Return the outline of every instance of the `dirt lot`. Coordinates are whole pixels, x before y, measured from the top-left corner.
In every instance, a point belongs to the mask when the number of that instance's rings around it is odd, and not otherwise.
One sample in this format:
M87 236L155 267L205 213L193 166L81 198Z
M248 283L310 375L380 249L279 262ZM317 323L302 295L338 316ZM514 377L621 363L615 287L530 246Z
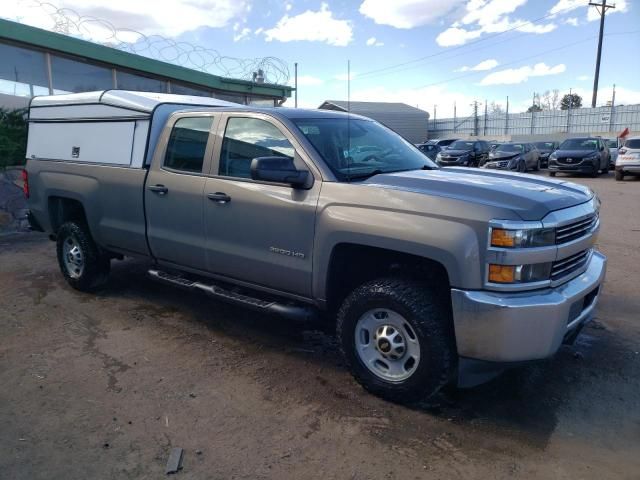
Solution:
M143 262L115 262L110 284L96 296L70 290L58 272L52 243L39 234L4 235L0 239L0 479L161 478L171 446L185 448L184 468L177 478L248 479L272 478L375 479L452 478L639 479L640 471L640 180L618 183L611 176L594 179L575 179L596 189L603 200L600 248L609 258L608 277L596 319L573 347L563 347L554 359L503 375L487 385L472 390L447 392L431 404L410 409L385 402L362 391L341 364L332 337L310 327L258 315L147 281Z

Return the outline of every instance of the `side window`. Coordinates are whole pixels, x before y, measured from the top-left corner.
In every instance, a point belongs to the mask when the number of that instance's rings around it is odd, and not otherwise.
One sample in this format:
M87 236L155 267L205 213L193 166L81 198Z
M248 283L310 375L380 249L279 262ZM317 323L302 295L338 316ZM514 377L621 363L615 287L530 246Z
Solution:
M177 120L172 129L168 143L163 166L171 169L192 172L202 172L202 169L206 148L213 119L212 117L190 117Z
M243 178L250 178L250 167L253 159L259 157L294 157L294 148L280 130L269 122L260 119L235 117L229 119L226 128L221 150L221 155L219 169L219 175Z

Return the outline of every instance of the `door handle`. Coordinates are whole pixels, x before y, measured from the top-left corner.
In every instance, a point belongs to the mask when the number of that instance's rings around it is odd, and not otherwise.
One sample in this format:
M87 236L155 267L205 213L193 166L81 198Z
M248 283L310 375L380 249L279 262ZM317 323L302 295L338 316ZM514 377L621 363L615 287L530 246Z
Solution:
M159 184L156 185L148 186L148 189L153 192L158 194L159 195L164 195L168 193L168 188L163 185Z
M211 193L207 194L207 198L215 202L220 204L224 204L229 202L231 201L231 197L226 194L222 192L214 192L216 193Z

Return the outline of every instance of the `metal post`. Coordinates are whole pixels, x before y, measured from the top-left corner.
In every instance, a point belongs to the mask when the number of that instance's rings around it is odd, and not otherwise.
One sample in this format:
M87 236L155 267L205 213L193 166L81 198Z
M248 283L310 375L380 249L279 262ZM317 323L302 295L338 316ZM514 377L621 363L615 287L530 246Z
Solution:
M52 71L51 56L49 52L45 53L46 66L48 83L49 95L53 95L53 86Z
M508 135L509 123L509 98L507 95L506 105L505 124L505 130L504 132L505 136Z
M474 100L473 106L474 122L474 136L478 137L478 104L477 100Z
M457 119L457 112L456 103L454 100L454 118L453 127L453 131L455 134L457 127L456 128Z
M570 124L571 114L573 99L572 93L572 89L570 87L570 91L569 94L570 98L569 107L567 111L567 133L570 133Z
M614 124L615 104L615 85L614 83L613 88L612 97L610 110L609 131L609 132L613 132L614 130Z
M592 2L588 4L591 6L595 6L601 16L600 21L599 37L596 60L596 64L593 88L592 103L592 108L596 108L597 95L601 57L603 36L605 17L606 11L610 8L615 8L615 5L607 5L606 0L602 0L601 3Z
M295 108L299 107L298 106L298 64L296 61L294 64L294 69L295 89Z
M433 125L434 131L437 131L436 122L437 106L438 105L434 104L434 110Z
M487 134L488 107L487 103L487 99L485 99L484 119L483 136L486 136Z
M535 100L536 96L535 91L533 94L531 110L531 119L530 134L533 135L534 133L534 128L535 104Z

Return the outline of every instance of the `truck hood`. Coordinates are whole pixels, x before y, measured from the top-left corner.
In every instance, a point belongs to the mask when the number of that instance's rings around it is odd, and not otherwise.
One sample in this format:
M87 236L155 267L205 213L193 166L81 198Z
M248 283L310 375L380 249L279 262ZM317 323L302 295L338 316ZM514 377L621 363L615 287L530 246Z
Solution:
M460 156L469 154L472 151L468 150L453 150L449 148L447 150L442 151L442 156Z
M515 158L521 155L521 153L503 152L497 151L492 154L490 154L489 159L489 161L493 161L504 160Z
M524 220L540 220L552 211L571 207L588 201L593 197L593 193L589 188L570 182L558 180L551 180L531 175L514 174L506 172L452 167L443 169L427 171L421 170L376 175L362 183L368 185L442 197L449 197L472 203L480 203L501 208L509 208Z

